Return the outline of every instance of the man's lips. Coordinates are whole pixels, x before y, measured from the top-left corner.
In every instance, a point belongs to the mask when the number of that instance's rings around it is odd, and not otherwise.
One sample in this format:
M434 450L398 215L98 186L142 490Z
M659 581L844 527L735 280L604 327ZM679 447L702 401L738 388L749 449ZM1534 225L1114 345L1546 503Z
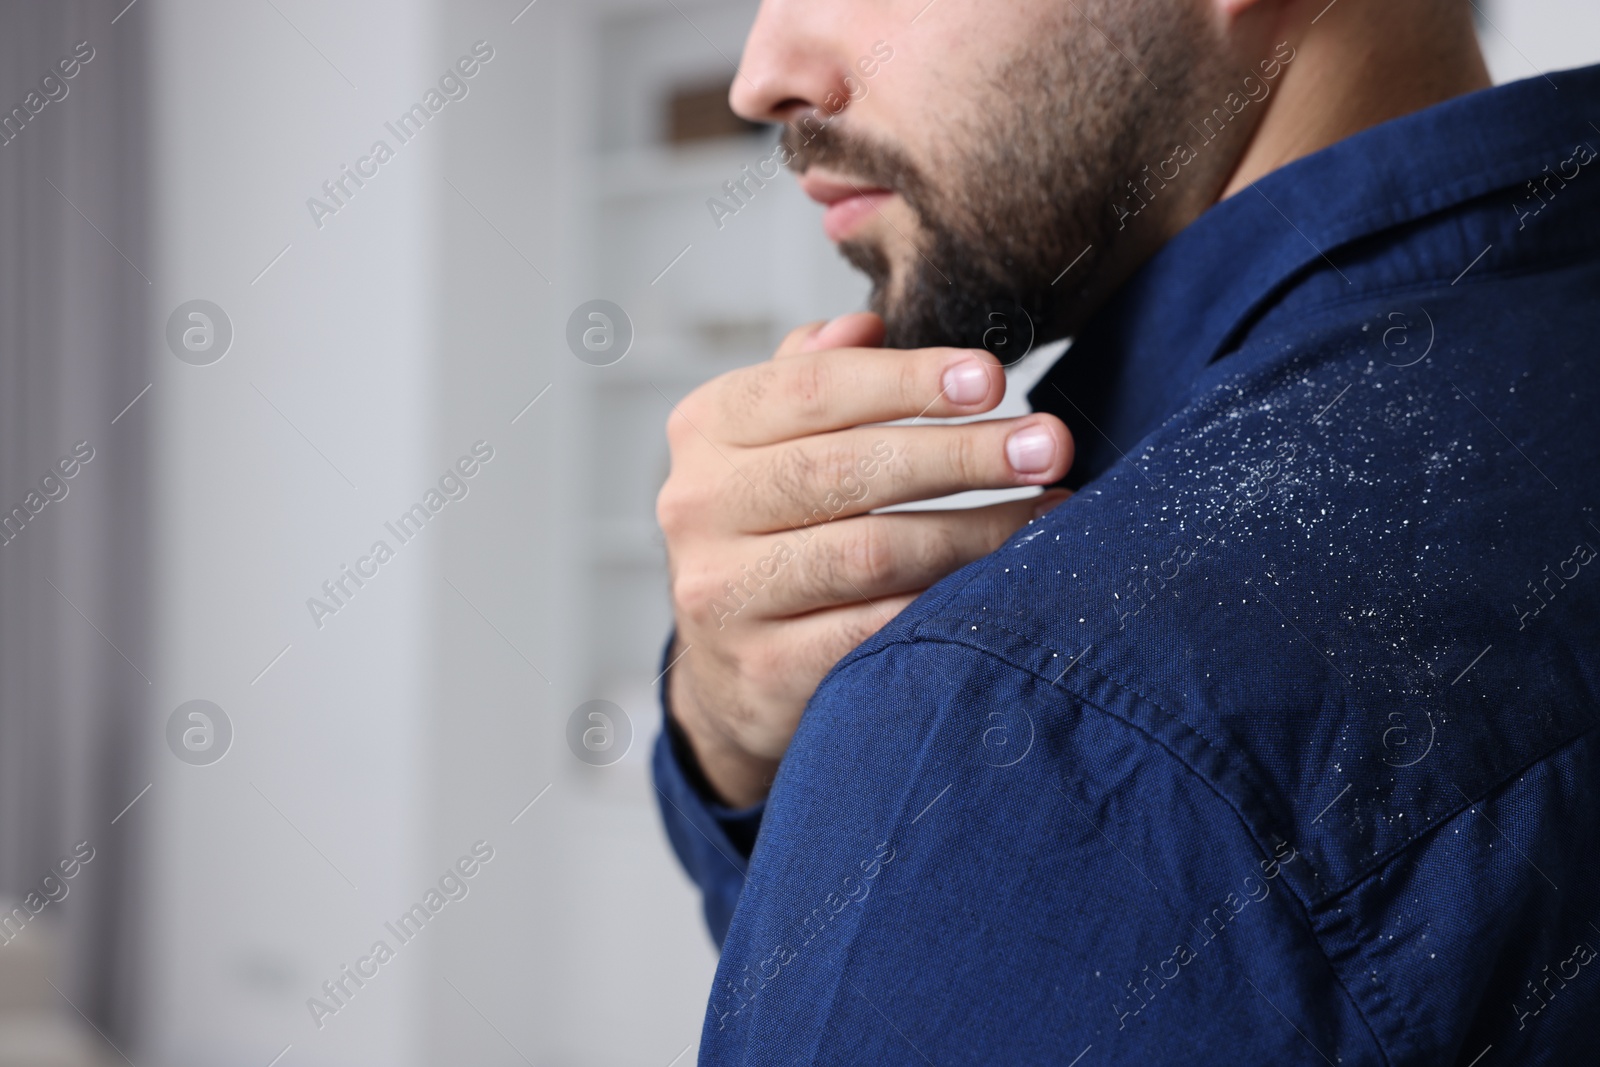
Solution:
M895 195L892 189L864 185L808 170L799 180L802 190L811 198L827 206L823 221L824 232L834 242L844 241L871 217L877 214L882 204Z

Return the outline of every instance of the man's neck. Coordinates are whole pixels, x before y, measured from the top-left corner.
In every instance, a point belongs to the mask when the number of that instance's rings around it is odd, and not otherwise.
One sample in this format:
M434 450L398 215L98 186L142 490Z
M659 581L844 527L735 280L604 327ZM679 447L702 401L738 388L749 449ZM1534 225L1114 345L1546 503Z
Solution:
M1453 9L1433 1L1397 3L1392 0L1337 0L1337 6L1324 8L1320 2L1289 5L1279 39L1289 38L1297 52L1220 198L1225 199L1269 173L1372 126L1491 85L1467 5L1463 3Z
M1230 197L1271 172L1373 126L1491 85L1467 4L1452 5L1449 0L1339 0L1289 0L1270 17L1276 23L1261 34L1263 58L1280 42L1288 41L1295 50L1231 171L1215 178L1216 201L1183 204L1173 199L1178 216L1149 213L1146 228L1115 243L1091 282L1052 326L1053 336L1072 335L1110 298L1141 264L1213 203ZM1243 58L1239 64L1247 69L1255 64Z

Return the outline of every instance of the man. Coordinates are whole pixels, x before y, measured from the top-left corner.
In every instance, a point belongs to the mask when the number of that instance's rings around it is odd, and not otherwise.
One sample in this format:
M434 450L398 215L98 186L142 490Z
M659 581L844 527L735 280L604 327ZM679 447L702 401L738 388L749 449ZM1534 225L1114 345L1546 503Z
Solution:
M844 252L874 278L873 311L796 331L769 363L719 378L685 399L668 426L674 465L658 504L671 560L677 629L664 686L669 722L654 763L668 830L723 948L700 1046L707 1063L1186 1063L1473 1064L1590 1062L1600 990L1600 703L1600 478L1592 461L1600 378L1600 68L1489 88L1467 0L873 0L765 0L731 94L745 117L787 124L788 155ZM893 420L989 412L1005 387L982 333L1024 313L1040 336L1075 339L1019 419L931 425ZM967 489L1023 486L1076 490L970 512L876 510Z

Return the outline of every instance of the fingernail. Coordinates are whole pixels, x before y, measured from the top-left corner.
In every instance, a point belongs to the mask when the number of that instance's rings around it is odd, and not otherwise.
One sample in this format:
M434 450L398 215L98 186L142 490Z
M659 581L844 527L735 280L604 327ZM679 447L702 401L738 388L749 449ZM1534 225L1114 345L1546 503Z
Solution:
M966 361L953 366L945 371L942 381L944 394L953 403L964 405L980 402L989 394L989 376L985 366L975 361Z
M1056 445L1053 435L1044 427L1035 425L1020 430L1010 436L1006 443L1006 451L1009 462L1014 471L1020 474L1036 474L1046 471L1054 461L1056 453Z

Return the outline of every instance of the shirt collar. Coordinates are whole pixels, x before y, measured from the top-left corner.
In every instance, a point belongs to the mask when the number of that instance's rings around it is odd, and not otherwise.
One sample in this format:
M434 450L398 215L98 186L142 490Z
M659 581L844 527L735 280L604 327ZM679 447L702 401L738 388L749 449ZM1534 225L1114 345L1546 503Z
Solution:
M1372 241L1392 247L1401 230L1428 217L1455 212L1494 193L1516 189L1566 158L1580 141L1600 148L1600 65L1531 79L1473 93L1377 126L1279 169L1207 211L1148 260L1093 319L1029 395L1035 409L1060 414L1078 440L1078 459L1067 483L1075 487L1100 474L1179 406L1198 374L1237 345L1261 314L1299 289L1313 289L1324 302L1357 298L1401 282L1448 281L1469 262L1459 256L1466 236L1458 225L1428 244L1409 234L1402 280L1392 259L1373 270ZM1547 254L1550 243L1537 235L1507 243L1488 263L1503 268ZM1516 220L1512 194L1495 198L1492 231ZM1589 182L1589 195L1600 197L1599 161Z

